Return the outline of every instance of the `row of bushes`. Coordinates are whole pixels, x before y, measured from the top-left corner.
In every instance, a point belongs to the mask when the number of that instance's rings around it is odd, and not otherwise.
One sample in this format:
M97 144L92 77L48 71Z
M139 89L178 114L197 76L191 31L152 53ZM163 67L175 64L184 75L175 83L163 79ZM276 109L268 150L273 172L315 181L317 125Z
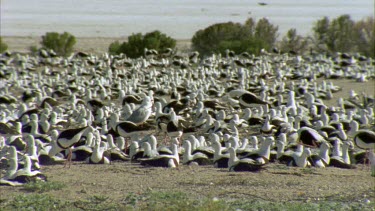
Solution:
M212 53L224 53L226 49L232 50L236 53L247 52L255 54L259 54L261 49L270 50L277 47L277 52L285 52L304 53L310 49L320 53L324 52L328 53L339 52L357 52L370 57L375 57L375 38L374 33L375 31L374 18L370 17L356 22L348 15L343 15L331 20L327 17L322 18L315 23L312 30L314 35L305 37L298 34L296 29L292 28L284 36L281 41L277 42L278 32L278 27L272 24L265 18L261 19L256 23L251 17L243 24L230 22L215 24L197 32L192 39L192 48L197 51L202 55L208 55Z
M343 15L331 20L327 17L322 18L315 23L312 30L314 35L306 37L299 35L294 27L288 31L281 41L277 42L278 34L278 27L271 23L265 18L256 21L252 18L247 19L244 24L231 22L215 24L196 32L192 39L192 50L197 51L203 56L209 55L213 53L219 53L224 54L227 49L234 51L236 53L248 52L254 54L259 54L261 49L270 50L276 47L282 52L286 52L305 53L308 49L320 52L358 52L366 56L375 57L374 22L374 18L370 17L356 22L348 15ZM133 34L128 37L128 41L121 43L117 41L110 44L109 49L109 54L118 54L123 53L132 58L143 56L145 49L154 49L160 51L169 48L173 49L176 45L176 40L159 31L154 31L142 35L141 33ZM41 44L43 48L54 50L58 55L65 56L69 55L73 50L76 40L74 36L66 32L59 34L56 32L48 32L42 38ZM6 51L7 45L0 40L0 52Z

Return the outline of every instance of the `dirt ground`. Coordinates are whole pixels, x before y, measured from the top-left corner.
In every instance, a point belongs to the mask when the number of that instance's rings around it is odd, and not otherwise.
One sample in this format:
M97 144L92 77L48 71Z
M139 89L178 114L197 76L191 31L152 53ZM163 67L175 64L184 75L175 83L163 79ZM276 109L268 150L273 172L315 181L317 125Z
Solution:
M278 164L269 164L265 170L255 173L232 173L225 169L218 169L211 166L186 166L182 165L175 169L142 167L138 163L122 162L115 162L110 165L91 165L78 162L74 162L71 168L65 168L61 165L49 166L42 166L41 170L47 177L49 181L59 181L67 186L61 190L50 191L46 194L62 200L72 201L86 198L90 195L100 195L109 197L116 203L121 203L129 193L140 194L151 191L182 191L194 198L206 197L224 199L228 201L233 200L259 200L281 202L304 202L317 201L358 202L366 203L375 201L375 177L370 177L370 171L367 166L357 165L356 169L342 169L331 167L319 169L315 168L305 168L289 167ZM371 95L375 95L375 80L364 83L359 83L348 80L333 80L334 85L344 88L341 92L333 94L335 98L329 101L328 105L336 105L338 97L349 97L349 89L353 89L358 93L365 92ZM103 52L115 38L78 38L77 50L96 52ZM28 47L39 43L38 38L26 37L4 37L4 41L9 44L9 49L13 51L27 51ZM24 191L23 187L14 187L0 186L0 192L1 200L10 200L18 195L31 194ZM179 46L185 47L189 45L189 41L179 41ZM119 38L120 42L126 39Z
M229 172L225 169L218 169L211 166L181 166L177 169L143 167L136 163L124 162L116 162L111 165L91 165L80 163L75 163L69 168L65 168L61 165L42 167L41 171L47 175L49 181L59 181L68 186L60 191L50 191L48 194L62 200L73 201L86 198L91 195L98 195L110 197L114 202L121 203L129 193L141 194L151 191L179 191L187 193L193 198L208 197L229 200L239 199L248 200L262 200L276 202L287 202L300 201L304 202L317 201L363 202L367 200L373 201L375 197L375 178L370 176L369 168L362 166L350 170L331 167L322 169L312 168L305 169L276 164L271 164L263 171L256 173L240 172ZM10 199L20 194L26 194L22 187L13 187L1 186L1 200Z

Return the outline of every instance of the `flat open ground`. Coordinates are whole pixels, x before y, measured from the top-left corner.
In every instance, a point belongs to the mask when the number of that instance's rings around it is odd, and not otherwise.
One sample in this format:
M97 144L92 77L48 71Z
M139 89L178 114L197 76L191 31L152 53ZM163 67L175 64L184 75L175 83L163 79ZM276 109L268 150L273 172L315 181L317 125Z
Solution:
M109 45L113 42L118 41L121 43L128 40L126 37L113 38L103 37L77 37L76 40L75 50L80 51L84 51L88 52L97 53L107 52ZM19 37L15 36L9 37L3 37L4 41L8 45L8 49L12 51L23 52L29 52L30 45L31 46L41 47L40 43L41 41L41 37ZM176 46L177 49L184 51L190 48L190 40L178 40Z
M116 162L111 165L91 165L80 163L74 163L69 170L61 165L43 167L41 171L47 175L49 182L61 182L65 186L60 190L54 190L43 193L62 202L76 203L88 201L94 197L104 198L104 207L114 204L119 208L132 205L136 208L143 207L152 208L145 205L150 194L160 193L172 195L183 193L183 200L190 201L211 200L217 198L228 204L232 208L243 208L248 209L255 205L264 203L268 206L273 203L278 204L282 207L291 203L317 203L321 208L335 206L343 208L355 207L369 210L373 204L375 193L374 189L375 185L374 177L371 177L368 168L361 165L356 169L349 170L330 167L325 169L288 167L284 165L272 164L268 166L266 170L258 173L249 173L229 172L225 169L219 169L209 166L181 166L177 169L153 168L142 167L138 164L129 162L123 163ZM3 206L21 195L32 195L37 193L27 191L22 187L9 187L1 186L1 199ZM132 200L137 200L135 204Z
M375 178L370 176L370 171L367 166L357 165L356 169L342 169L331 167L322 169L289 167L278 164L271 164L263 171L256 173L239 173L229 172L225 169L218 169L211 166L186 166L182 165L177 169L153 168L143 167L136 163L124 162L115 162L110 165L90 165L78 162L74 162L70 168L66 168L62 165L48 166L42 166L41 170L47 177L50 184L61 184L61 187L48 190L43 190L36 188L14 187L0 186L0 210L17 210L25 206L31 209L63 209L67 210L78 209L130 209L173 210L177 209L184 210L199 209L206 210L241 209L246 210L262 208L266 210L292 209L297 210L304 206L309 210L347 209L366 210L374 210L375 192ZM334 94L334 99L326 103L332 105L336 103L338 97L348 97L349 90L353 89L358 93L365 92L371 95L375 94L375 81L360 83L349 80L332 80L334 84L343 88L341 92ZM92 52L103 52L114 39L104 38L78 38L77 49ZM38 38L4 37L10 49L17 51L27 51L28 46L38 45ZM188 41L181 41L179 45L188 46Z

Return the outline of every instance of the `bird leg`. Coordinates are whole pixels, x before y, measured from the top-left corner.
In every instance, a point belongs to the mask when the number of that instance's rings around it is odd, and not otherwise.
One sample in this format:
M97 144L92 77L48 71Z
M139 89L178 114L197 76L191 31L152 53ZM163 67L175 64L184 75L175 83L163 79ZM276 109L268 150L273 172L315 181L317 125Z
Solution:
M366 149L366 153L364 163L365 167L366 165L366 160L367 162L367 168L368 166L367 170L368 169L372 168L369 166L371 165L370 161L368 157L370 152L369 153L369 149Z
M129 138L125 138L125 147L124 151L127 155L129 152L129 148L130 146L129 141L131 141L131 139Z
M167 145L167 141L171 140L171 139L166 132L165 134L164 132L164 137L163 144L166 145Z
M109 161L110 163L108 164L112 165L112 153L109 153ZM104 159L104 156L103 157Z
M68 154L66 162L65 160L64 169L68 163L69 165L69 169L71 167L72 157L72 150L73 149L69 148L69 153Z
M179 162L176 162L174 159L176 167L176 168L179 172L180 171L179 164Z
M181 142L182 144L182 136L179 136L178 139L178 143L179 147L182 147Z
M366 162L368 165L367 166L370 167L370 163L368 158L369 152L366 148L365 153L365 154L363 162L362 170L363 170L366 168Z

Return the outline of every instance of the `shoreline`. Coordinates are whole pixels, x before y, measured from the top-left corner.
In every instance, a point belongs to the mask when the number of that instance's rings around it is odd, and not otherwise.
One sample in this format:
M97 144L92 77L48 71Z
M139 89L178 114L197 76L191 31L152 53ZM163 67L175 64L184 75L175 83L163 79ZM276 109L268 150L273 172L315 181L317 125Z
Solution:
M127 41L127 37L76 37L76 43L73 51L83 51L93 53L100 53L107 52L109 47L110 43L117 41L121 42ZM25 53L30 52L29 48L32 46L41 47L40 43L41 41L41 37L33 36L2 36L3 41L8 45L8 51L20 52ZM191 45L191 39L181 39L177 40L176 47L180 52L185 52L189 50Z

